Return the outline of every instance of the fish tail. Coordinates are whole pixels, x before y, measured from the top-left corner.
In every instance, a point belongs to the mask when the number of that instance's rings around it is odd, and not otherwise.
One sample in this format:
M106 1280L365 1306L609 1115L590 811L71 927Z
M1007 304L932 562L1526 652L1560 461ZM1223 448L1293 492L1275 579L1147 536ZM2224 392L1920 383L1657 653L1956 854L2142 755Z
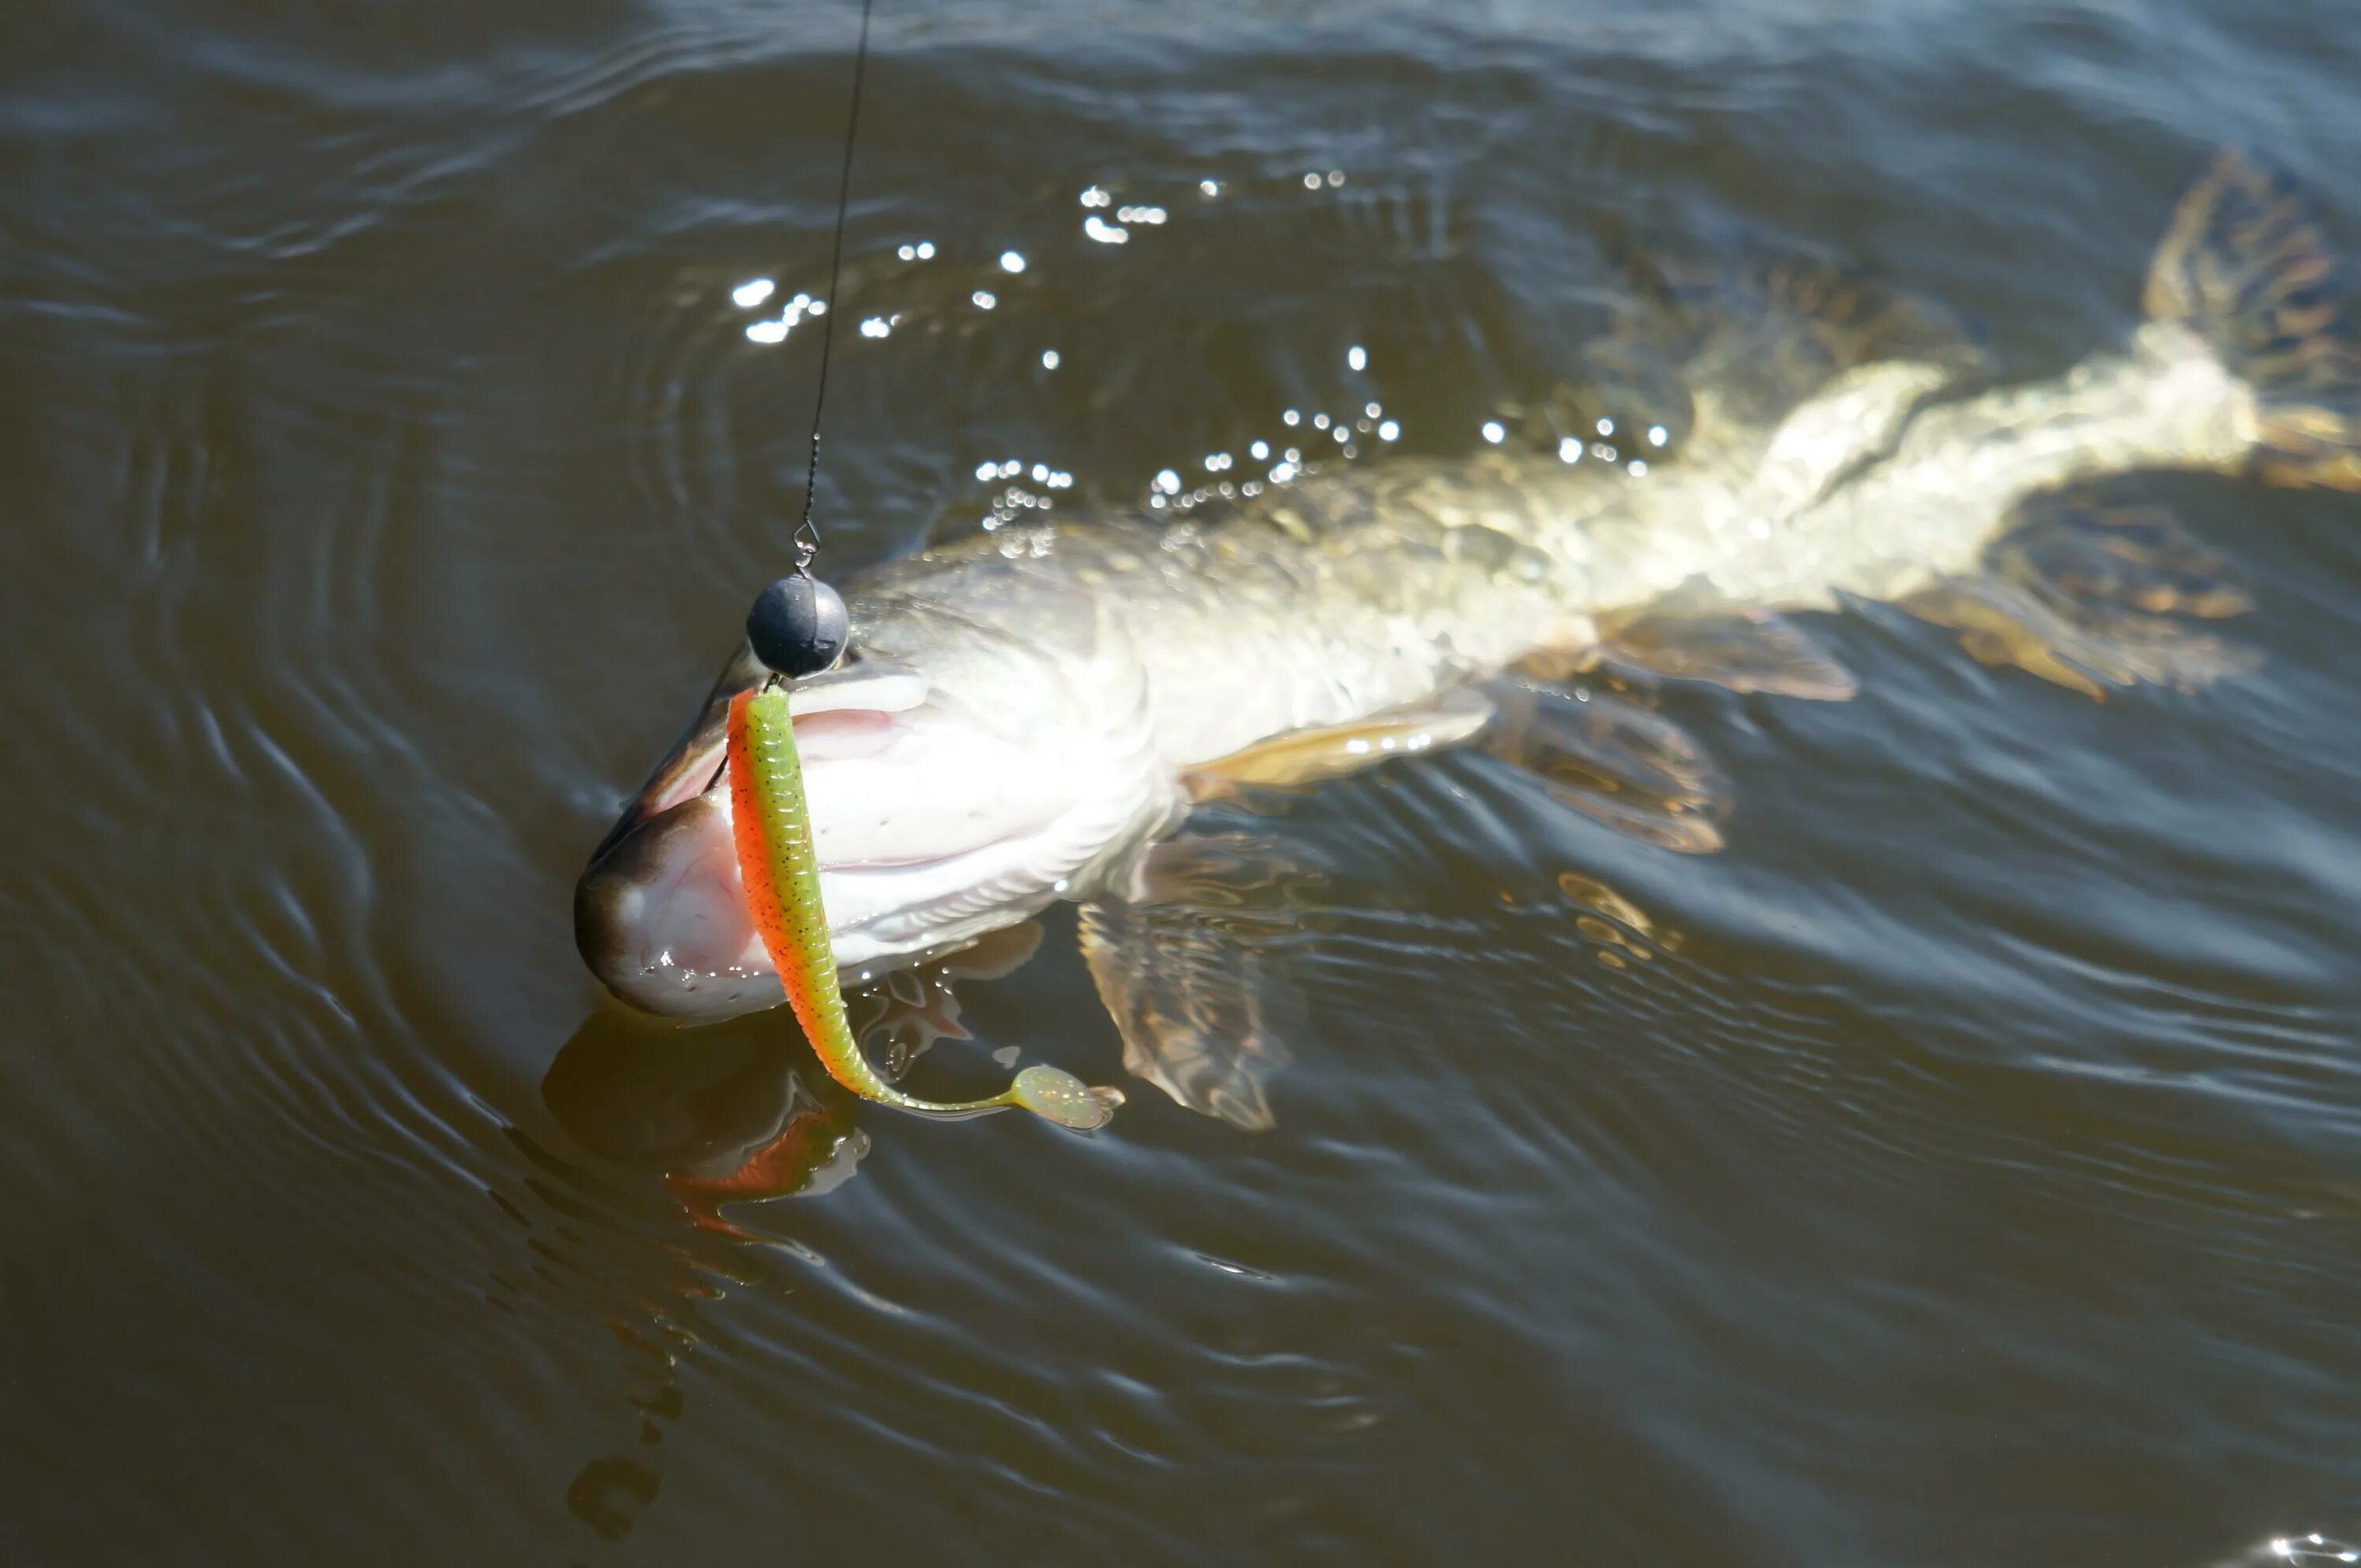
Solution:
M2193 331L2252 391L2257 427L2249 465L2256 476L2274 483L2361 490L2361 356L2331 291L2335 258L2289 185L2235 151L2218 155L2180 201L2151 265L2143 302L2148 318Z

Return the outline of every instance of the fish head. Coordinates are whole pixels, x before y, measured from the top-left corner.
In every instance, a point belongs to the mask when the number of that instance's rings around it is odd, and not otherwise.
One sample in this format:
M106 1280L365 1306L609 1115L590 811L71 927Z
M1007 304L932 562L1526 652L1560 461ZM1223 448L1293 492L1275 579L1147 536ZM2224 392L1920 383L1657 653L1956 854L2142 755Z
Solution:
M840 667L794 683L790 706L835 961L851 982L929 958L1020 920L1086 883L1098 867L1145 838L1170 812L1177 787L1157 769L1148 742L1144 685L1134 663L1070 657L983 624L928 616L923 635L865 636L857 606L852 647ZM724 668L702 708L597 849L576 890L577 944L592 970L620 998L649 1012L708 1021L775 1005L783 988L747 905L734 846L725 733L730 699L770 676L742 645Z

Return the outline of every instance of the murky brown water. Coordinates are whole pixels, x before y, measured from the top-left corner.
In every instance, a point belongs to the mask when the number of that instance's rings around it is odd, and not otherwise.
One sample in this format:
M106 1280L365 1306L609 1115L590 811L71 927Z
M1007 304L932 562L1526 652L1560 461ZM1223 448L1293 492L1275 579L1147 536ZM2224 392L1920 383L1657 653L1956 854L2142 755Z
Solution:
M2361 861L2361 503L2201 477L2126 479L2120 498L2169 506L2254 580L2261 671L2190 696L2141 689L2103 704L1969 659L1943 630L1873 605L1814 624L1866 681L1850 705L1667 693L1736 789L1726 853L1680 857L1608 833L1490 757L1437 756L1228 819L1327 868L1320 906L1266 960L1296 1020L1268 1134L1246 1135L1139 1091L1112 1133L1085 1141L1009 1118L940 1127L846 1105L775 1016L681 1035L604 1006L569 940L568 892L587 850L708 677L752 588L780 568L797 502L817 333L746 334L823 279L852 9L656 1L401 6L30 0L0 24L0 608L10 635L0 1116L0 1550L11 1563L1009 1560L2175 1564L2334 1557L2361 1530L2361 970L2351 953ZM1135 504L1155 474L1271 433L1278 410L1378 397L1417 450L1470 451L1494 411L1542 395L1599 322L1608 232L1795 244L1861 260L1979 323L2005 372L2043 374L2124 332L2162 214L2213 146L2251 146L2308 186L2345 248L2361 243L2361 49L2330 4L1223 5L880 2L842 319L901 315L888 337L840 336L822 505L833 572L978 525L1007 460L1072 473L1061 508ZM1120 1055L1060 916L1028 965L961 988L971 1074L1011 1041L1104 1078ZM1121 247L1084 236L1091 186L1137 214Z

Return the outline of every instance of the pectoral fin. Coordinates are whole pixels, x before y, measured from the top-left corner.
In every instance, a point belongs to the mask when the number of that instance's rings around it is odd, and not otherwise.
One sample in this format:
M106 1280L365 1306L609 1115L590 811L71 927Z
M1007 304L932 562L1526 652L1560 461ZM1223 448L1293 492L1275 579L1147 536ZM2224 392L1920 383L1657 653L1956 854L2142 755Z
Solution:
M1464 687L1449 689L1417 706L1393 709L1346 724L1303 729L1260 742L1191 770L1183 781L1200 802L1229 795L1241 787L1304 788L1398 757L1413 755L1462 743L1479 732L1493 716L1490 705L1477 692Z
M1126 1069L1162 1089L1179 1104L1252 1132L1273 1126L1266 1083L1291 1059L1287 1036L1304 1016L1300 993L1277 971L1280 951L1303 933L1301 916L1321 876L1298 855L1262 837L1236 834L1170 839L1145 849L1129 872L1126 892L1082 906L1080 924L1082 950L1097 989L1124 1041Z
M2253 652L2181 619L2213 620L2243 613L2254 602L2227 563L2158 509L2104 509L2047 497L2024 510L2022 521L1987 552L1983 577L1942 580L1902 602L1913 614L1960 631L1962 647L1983 663L2015 667L2101 700L2108 689L2147 684L2188 691L2257 667Z
M1600 660L1669 679L1701 681L1742 693L1761 692L1817 700L1847 701L1859 690L1853 675L1810 636L1784 617L1764 608L1735 605L1696 583L1677 589L1642 609L1600 618Z

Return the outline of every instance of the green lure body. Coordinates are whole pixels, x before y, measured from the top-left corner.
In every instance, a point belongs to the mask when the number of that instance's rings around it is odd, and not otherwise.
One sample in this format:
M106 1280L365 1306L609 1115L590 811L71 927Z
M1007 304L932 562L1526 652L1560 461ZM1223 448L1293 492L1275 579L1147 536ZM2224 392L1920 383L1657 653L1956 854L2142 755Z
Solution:
M880 1077L859 1048L849 1024L832 953L787 693L769 687L741 694L730 705L728 751L737 856L751 910L793 1008L818 1058L839 1084L864 1098L918 1113L957 1117L1019 1106L1071 1129L1088 1130L1105 1124L1123 1098L1119 1090L1090 1087L1059 1069L1040 1064L1025 1069L1000 1096L961 1102L933 1102L906 1094Z

